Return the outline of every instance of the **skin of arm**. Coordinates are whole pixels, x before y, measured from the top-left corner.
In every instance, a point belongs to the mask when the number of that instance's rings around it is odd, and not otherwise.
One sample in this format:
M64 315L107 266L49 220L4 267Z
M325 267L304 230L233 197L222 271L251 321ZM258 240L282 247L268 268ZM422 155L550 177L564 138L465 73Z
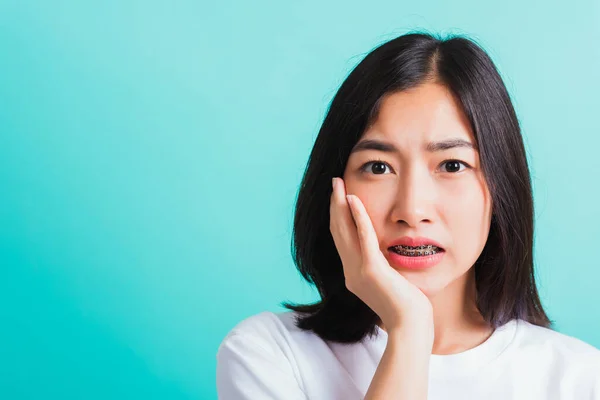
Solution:
M403 331L392 331L388 333L387 345L364 400L426 400L428 391L428 380L429 364L433 340L433 327L430 335L424 337L422 333Z

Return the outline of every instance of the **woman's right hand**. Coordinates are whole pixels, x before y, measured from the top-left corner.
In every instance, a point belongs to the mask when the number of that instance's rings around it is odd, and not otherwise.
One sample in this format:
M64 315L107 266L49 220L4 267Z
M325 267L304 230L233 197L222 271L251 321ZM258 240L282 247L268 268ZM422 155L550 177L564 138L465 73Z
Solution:
M421 290L403 277L398 271L391 267L380 248L376 233L366 209L358 197L354 195L347 196L343 178L333 178L334 181L330 204L330 230L343 265L346 287L372 309L380 318L388 334L397 331L414 334L426 339L428 344L433 344L433 314L431 302Z

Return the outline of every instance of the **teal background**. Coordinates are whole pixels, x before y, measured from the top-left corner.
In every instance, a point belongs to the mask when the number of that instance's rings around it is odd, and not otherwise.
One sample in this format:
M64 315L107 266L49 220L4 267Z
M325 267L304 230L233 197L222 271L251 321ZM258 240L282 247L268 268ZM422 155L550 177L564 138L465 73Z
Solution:
M600 347L600 263L595 253L600 236L599 177L600 1L585 0L570 2L526 1L490 2L306 1L202 2L192 1L0 1L0 399L215 398L215 355L219 342L239 320L264 310L281 311L280 301L313 301L317 294L300 279L291 260L290 246L293 203L307 158L330 99L350 69L377 44L413 29L470 35L490 53L506 81L521 120L532 169L536 204L536 258L540 291L548 311L561 331Z

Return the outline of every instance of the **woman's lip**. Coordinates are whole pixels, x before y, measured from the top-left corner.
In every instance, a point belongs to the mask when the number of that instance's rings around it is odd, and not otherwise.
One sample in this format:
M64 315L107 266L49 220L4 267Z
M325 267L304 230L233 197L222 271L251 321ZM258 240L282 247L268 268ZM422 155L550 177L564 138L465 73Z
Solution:
M392 250L388 250L389 256L389 261L392 266L398 268L419 269L423 269L432 267L438 264L443 258L445 254L445 251L440 251L435 254L424 256L410 257L412 256L404 256L397 253Z

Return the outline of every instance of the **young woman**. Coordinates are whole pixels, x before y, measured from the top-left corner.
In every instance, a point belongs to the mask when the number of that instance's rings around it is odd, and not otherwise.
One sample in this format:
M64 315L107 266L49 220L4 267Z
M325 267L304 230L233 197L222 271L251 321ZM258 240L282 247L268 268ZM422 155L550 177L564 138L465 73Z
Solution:
M534 213L530 176L518 120L503 81L489 56L473 41L459 36L443 39L424 33L409 33L381 45L365 57L341 85L330 106L309 159L296 204L293 238L293 259L304 278L318 289L321 301L307 305L284 304L291 312L262 312L240 322L222 341L217 356L217 388L220 399L453 399L600 400L600 350L576 338L554 331L538 297L533 268Z

